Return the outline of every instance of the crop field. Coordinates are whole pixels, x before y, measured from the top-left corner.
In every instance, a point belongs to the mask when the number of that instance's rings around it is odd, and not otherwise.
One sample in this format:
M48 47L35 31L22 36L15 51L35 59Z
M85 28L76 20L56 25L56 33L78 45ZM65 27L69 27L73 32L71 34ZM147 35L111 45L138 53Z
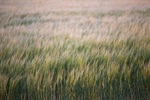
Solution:
M0 0L0 100L150 100L150 1L148 0L92 0Z

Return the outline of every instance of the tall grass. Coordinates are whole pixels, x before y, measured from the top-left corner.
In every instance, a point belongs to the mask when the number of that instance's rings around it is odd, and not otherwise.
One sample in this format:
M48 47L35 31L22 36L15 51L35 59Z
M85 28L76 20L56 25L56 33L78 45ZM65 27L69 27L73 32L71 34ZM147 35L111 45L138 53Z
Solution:
M80 20L80 22L70 20L73 13L65 15L68 20L63 21L63 17L61 20L54 20L49 22L51 26L49 27L51 33L47 33L42 31L37 32L23 31L14 29L21 26L29 27L35 20L33 20L28 23L28 18L32 19L32 15L24 19L25 20L20 20L20 17L15 17L16 19L11 18L8 22L1 24L0 41L0 99L5 100L35 100L72 100L70 99L81 100L83 99L88 100L146 100L150 99L150 38L149 34L150 30L148 16L149 18L149 11L141 12L136 11L134 12L126 12L117 14L105 14L99 17L93 13L86 14L79 18L84 16L85 20ZM73 17L76 21L79 15ZM10 32L5 30L13 28ZM18 21L22 21L22 24L18 23L16 22ZM56 15L60 18L61 14ZM40 24L42 21L36 22ZM44 20L42 17L40 20Z

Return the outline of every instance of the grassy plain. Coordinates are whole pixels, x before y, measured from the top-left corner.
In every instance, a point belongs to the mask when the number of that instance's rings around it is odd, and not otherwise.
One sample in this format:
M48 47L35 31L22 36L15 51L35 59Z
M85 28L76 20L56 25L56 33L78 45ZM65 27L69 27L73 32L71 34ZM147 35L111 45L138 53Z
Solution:
M149 100L150 98L150 8L148 8L150 4L149 0L141 1L135 1L133 0L121 2L112 0L105 1L97 0L92 1L86 0L84 2L79 0L50 1L30 0L32 1L6 0L0 0L1 4L0 9L0 100Z

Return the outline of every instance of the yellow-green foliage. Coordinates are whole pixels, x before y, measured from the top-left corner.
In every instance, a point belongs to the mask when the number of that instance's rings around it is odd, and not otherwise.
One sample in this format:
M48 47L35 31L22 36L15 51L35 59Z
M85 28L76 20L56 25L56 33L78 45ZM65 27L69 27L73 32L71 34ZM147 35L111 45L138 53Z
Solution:
M21 99L26 100L53 100L57 99L62 100L83 100L81 99L90 100L112 100L116 99L121 100L146 100L150 99L150 26L150 19L149 21L150 14L148 9L144 11L139 11L107 13L77 13L73 12L65 14L53 13L42 15L38 14L28 15L7 15L11 19L0 24L1 31L0 32L0 100L19 100ZM35 23L40 24L44 23L51 25L44 31L30 31L31 25ZM17 27L25 27L26 30L17 30ZM44 17L41 16L48 16L49 20L45 21ZM50 18L54 16L59 19ZM46 30L50 30L48 34ZM3 19L7 19L7 17Z

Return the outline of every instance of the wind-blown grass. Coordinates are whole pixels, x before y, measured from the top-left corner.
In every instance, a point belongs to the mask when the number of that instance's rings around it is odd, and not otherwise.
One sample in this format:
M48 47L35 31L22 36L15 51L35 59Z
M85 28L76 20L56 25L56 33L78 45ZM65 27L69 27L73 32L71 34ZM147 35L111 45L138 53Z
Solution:
M26 24L28 17L22 20L22 24L16 21L21 19L10 19L15 21L9 21L1 25L0 40L0 99L5 100L35 99L39 100L43 99L48 100L65 100L76 99L83 100L81 99L90 100L121 100L146 100L150 99L149 92L150 94L150 38L149 34L150 30L149 25L149 14L147 10L142 12L135 11L135 13L131 12L115 14L106 15L98 17L98 14L96 17L92 15L93 13L82 16L85 19L78 22L71 20L62 21L61 19L50 22L50 27L52 33L20 31L13 30L10 32L4 30L11 28L13 24L15 27L23 25L30 25L31 23ZM78 19L78 16L73 16L74 20ZM69 19L70 15L66 15L67 19ZM36 19L37 23L42 23ZM112 21L113 18L116 21ZM81 18L80 13L79 18ZM58 17L62 15L57 15ZM34 19L32 23L34 23Z

